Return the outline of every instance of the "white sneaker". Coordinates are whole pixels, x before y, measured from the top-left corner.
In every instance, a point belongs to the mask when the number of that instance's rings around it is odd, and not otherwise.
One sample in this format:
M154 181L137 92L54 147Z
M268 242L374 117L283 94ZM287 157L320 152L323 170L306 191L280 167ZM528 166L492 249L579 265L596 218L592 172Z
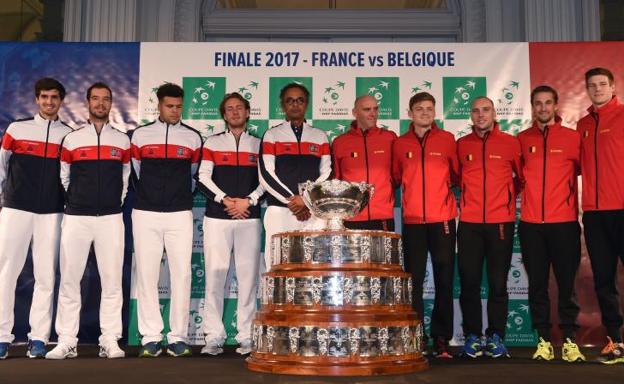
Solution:
M207 341L205 346L201 349L200 354L205 355L218 355L223 353L222 343L217 340L213 339L214 340Z
M75 358L78 356L76 347L72 346L62 343L58 343L57 346L50 351L45 354L45 359L56 360L62 360L68 358Z
M117 341L113 341L104 344L100 344L99 357L112 359L123 358L125 357L125 353L118 345Z
M246 355L252 352L252 344L251 340L247 339L241 342L236 350L237 353L242 355Z

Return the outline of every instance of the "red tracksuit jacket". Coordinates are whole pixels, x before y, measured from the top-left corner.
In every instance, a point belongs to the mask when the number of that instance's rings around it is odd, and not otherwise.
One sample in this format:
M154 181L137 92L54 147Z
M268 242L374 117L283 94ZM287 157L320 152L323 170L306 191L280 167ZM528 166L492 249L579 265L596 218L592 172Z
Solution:
M577 178L580 165L580 135L574 130L561 126L561 120L559 117L554 124L546 127L543 133L534 122L532 127L518 135L522 151L522 170L524 186L521 201L521 219L526 222L533 223L555 223L575 221L578 219Z
M402 184L402 203L404 224L412 224L436 223L453 219L457 216L456 200L451 188L452 180L456 180L459 168L455 140L451 133L440 129L434 123L431 129L420 140L411 125L409 131L396 140L393 147L393 178L398 184Z
M366 182L374 185L374 193L367 207L350 221L386 220L393 218L394 196L394 189L391 175L392 159L392 145L397 137L394 132L376 127L370 129L364 132L353 122L349 131L339 136L333 141L332 148L334 175L336 179L357 182Z
M474 223L502 223L515 221L515 185L514 175L520 175L521 169L520 161L521 151L519 141L511 135L501 132L497 122L494 127L485 137L481 138L474 132L459 139L457 143L460 168L462 194L460 208L461 208L460 221Z
M585 116L577 124L577 130L581 136L582 203L583 211L604 210L619 210L624 209L624 104L620 103L615 96L609 103L598 109L593 107L588 108L589 115Z

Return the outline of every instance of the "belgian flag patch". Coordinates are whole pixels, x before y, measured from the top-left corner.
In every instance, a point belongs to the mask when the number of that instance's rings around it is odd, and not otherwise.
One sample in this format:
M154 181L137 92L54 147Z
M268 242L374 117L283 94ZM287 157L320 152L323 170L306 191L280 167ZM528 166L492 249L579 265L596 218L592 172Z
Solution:
M467 156L466 154L466 159L467 161L471 161L473 160L473 156L472 154L468 154Z
M536 153L537 149L536 146L529 146L529 153Z
M413 153L411 151L406 153L406 158L411 159L413 157Z
M358 152L351 152L351 157L353 158L357 158L358 156Z

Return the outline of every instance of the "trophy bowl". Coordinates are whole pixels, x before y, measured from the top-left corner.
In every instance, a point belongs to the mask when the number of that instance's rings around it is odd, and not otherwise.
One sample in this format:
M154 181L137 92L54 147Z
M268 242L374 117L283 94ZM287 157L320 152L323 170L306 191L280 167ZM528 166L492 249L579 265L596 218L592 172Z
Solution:
M306 205L316 217L327 220L327 225L325 230L344 230L343 220L349 219L357 215L368 203L374 192L374 186L364 182L351 182L333 179L325 181L315 182L308 181L299 185L300 194L303 198Z

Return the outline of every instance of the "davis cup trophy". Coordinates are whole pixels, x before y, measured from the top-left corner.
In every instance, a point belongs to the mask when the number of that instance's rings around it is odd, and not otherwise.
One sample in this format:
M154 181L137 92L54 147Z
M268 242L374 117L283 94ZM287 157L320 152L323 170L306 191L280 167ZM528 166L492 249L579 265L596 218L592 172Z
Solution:
M370 184L332 180L321 182L308 182L300 184L300 193L313 215L327 220L328 224L324 230L284 232L274 235L266 251L271 252L273 266L263 277L262 307L254 321L252 333L252 354L247 360L248 368L255 371L275 373L307 375L366 375L407 373L426 369L429 365L420 352L423 333L422 323L411 307L412 282L409 274L403 271L402 239L397 233L382 231L346 230L341 221L353 217L365 207L374 191Z

